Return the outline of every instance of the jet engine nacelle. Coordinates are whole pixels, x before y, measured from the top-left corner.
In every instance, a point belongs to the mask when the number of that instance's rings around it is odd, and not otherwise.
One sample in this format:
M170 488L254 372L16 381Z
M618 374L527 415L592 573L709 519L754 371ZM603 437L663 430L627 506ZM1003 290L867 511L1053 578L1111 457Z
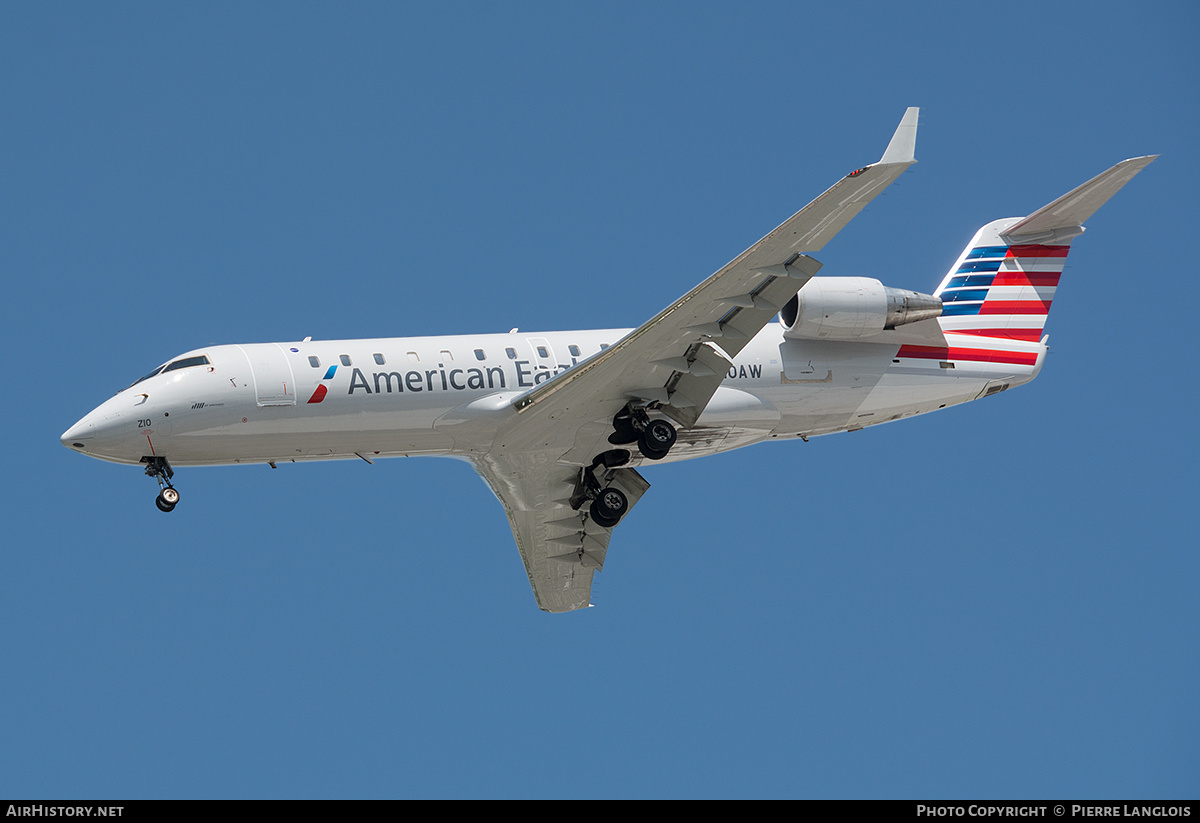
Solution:
M886 287L878 280L860 277L812 277L780 311L785 337L799 339L853 340L872 337L885 330L920 320L934 318L941 314L943 304L939 298L911 291Z

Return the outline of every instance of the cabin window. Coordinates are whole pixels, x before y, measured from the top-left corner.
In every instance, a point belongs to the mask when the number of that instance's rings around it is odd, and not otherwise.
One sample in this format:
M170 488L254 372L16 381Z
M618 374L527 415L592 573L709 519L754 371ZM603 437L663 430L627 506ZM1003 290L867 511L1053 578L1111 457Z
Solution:
M602 351L610 347L608 343L601 343L600 346L600 350Z
M581 352L580 348L576 345L569 345L568 349L570 354L576 357L580 356Z
M549 356L547 347L543 346L537 346L536 349L539 357L546 358Z
M308 356L308 362L312 368L320 368L320 361L318 357L314 356Z
M486 358L485 353L483 349L475 349L474 352L476 359L483 362Z
M419 362L419 356L416 352L411 351L407 352L408 361L415 363Z
M380 353L374 353L373 356L374 360L377 365L385 365L385 360L384 356Z
M517 354L514 348L509 347L505 349L506 354L509 359L514 360L517 358Z
M453 361L453 356L451 352L446 350L442 350L441 353L443 360L448 361Z

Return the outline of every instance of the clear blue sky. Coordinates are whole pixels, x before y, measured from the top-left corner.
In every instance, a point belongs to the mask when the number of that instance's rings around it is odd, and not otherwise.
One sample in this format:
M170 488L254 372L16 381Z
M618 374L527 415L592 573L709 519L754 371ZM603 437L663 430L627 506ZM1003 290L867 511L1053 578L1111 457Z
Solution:
M324 797L399 796L1196 797L1200 792L1200 634L1195 357L1200 11L1194 2L945 4L759 3L4 4L0 9L0 233L9 393L0 615L0 797ZM465 463L418 460L180 470L183 503L168 517L154 509L155 484L138 470L86 459L59 446L58 434L102 400L172 355L207 343L637 326L846 173L879 157L905 106L922 106L916 166L821 252L826 274L874 276L893 286L931 291L978 225L1033 210L1127 156L1163 155L1099 212L1075 246L1048 324L1053 351L1039 380L1019 390L905 423L646 470L653 489L618 531L589 611L554 617L538 612L501 508Z

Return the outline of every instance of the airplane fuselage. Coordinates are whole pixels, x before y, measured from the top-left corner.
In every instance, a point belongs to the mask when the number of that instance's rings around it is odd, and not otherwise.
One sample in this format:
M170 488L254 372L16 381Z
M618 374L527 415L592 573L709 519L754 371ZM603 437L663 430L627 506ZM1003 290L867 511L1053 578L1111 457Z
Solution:
M427 455L470 456L490 449L487 419L514 415L512 399L617 342L629 329L298 342L213 346L179 355L164 370L114 395L64 434L61 441L70 448L112 462L137 464L149 456L165 456L174 467L185 466ZM1000 351L992 341L964 336L940 352L883 337L855 342L787 339L780 323L770 323L739 353L696 425L684 431L666 459L682 461L775 438L805 437L863 428L964 402L1033 379L1042 363L1046 347L1040 343L1005 340ZM474 409L471 427L462 425L462 409Z

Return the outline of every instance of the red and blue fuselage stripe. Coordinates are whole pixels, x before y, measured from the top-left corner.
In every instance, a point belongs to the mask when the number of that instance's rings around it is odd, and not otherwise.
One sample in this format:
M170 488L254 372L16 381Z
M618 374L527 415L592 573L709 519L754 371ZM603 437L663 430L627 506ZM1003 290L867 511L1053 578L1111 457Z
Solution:
M992 349L978 349L952 346L946 347L902 345L896 356L900 358L928 359L943 361L967 361L1005 363L1017 365L1035 365L1037 360L1037 352L1023 352Z

